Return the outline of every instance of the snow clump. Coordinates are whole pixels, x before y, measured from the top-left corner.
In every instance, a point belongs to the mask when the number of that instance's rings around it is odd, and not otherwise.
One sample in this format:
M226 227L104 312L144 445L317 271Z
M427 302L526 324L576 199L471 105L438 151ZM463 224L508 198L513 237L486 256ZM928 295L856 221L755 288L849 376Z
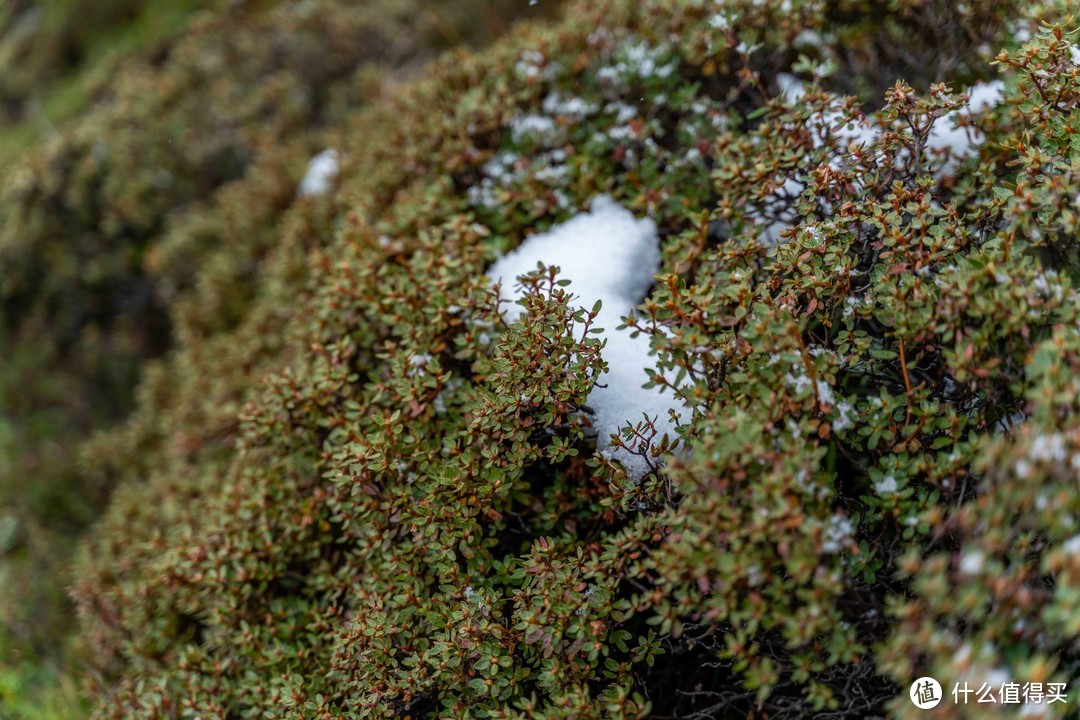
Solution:
M621 428L641 422L643 412L654 421L658 439L665 434L676 437L670 410L680 417L683 403L669 394L641 387L649 381L646 369L655 366L647 336L632 337L632 329L616 329L646 295L660 266L659 236L653 220L636 218L632 213L605 194L593 199L591 211L582 213L547 232L531 236L520 247L497 260L487 274L493 281L501 281L501 297L510 303L506 313L508 322L517 320L525 310L514 302L522 297L521 287L513 279L537 269L537 263L560 267L560 278L570 281L569 289L582 307L591 308L597 299L603 303L593 327L603 328L607 344L601 353L609 369L589 395L587 403L595 412L592 421L598 435L598 447L602 453L621 463L631 479L637 481L650 470L647 460L622 448L612 449L610 436Z
M330 188L332 182L337 176L339 172L339 153L334 149L327 149L317 155L311 160L299 186L299 195L306 197L314 197L324 195Z
M940 169L939 174L952 174L960 161L976 154L978 147L984 139L982 134L977 128L960 126L957 121L962 117L984 112L998 105L1003 100L1004 84L1000 79L989 82L979 82L967 89L968 102L966 108L948 113L932 126L927 141L927 146L930 150L940 153L948 151L949 157Z

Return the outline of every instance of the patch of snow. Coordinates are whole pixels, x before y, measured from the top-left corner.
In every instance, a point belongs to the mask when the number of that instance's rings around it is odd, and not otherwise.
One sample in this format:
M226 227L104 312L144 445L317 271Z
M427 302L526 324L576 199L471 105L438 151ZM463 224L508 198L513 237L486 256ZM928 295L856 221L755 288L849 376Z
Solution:
M961 557L959 566L960 571L965 574L972 575L980 573L984 567L985 557L982 552L974 550L964 552Z
M825 380L817 380L817 388L818 398L821 403L831 406L835 405L835 399L832 388Z
M843 515L837 514L830 518L829 522L825 529L824 538L822 545L823 552L828 553L838 553L849 540L853 532L853 526L849 518Z
M516 73L521 79L532 80L539 78L550 79L556 75L558 69L554 63L548 63L544 54L535 50L525 50L514 68Z
M339 153L334 149L327 149L317 155L310 161L304 176L300 183L298 192L302 197L314 197L324 195L330 188L333 181L339 173Z
M972 86L968 91L969 98L968 105L972 112L983 112L1000 104L1004 96L1004 82L1000 79L988 82L979 82Z
M796 395L801 395L807 388L811 387L812 382L809 376L802 374L796 375L790 372L785 375L785 381L794 391Z
M782 96L787 103L794 104L803 98L806 94L805 86L803 82L793 75L786 73L781 73L777 75L777 82Z
M581 98L575 97L564 97L558 91L553 91L544 100L542 104L543 111L551 116L559 116L580 119L596 112L596 107Z
M848 428L853 424L852 413L854 410L852 404L847 401L841 401L836 408L836 417L833 423L833 429L836 431L842 431Z
M965 91L968 96L967 107L947 113L934 123L927 138L927 148L939 154L949 152L949 158L938 171L938 175L951 174L959 162L976 154L978 146L983 142L983 134L975 127L960 127L957 122L961 117L969 117L973 113L981 113L999 104L1003 98L1004 83L1000 80L977 83Z
M654 47L643 41L623 45L617 53L615 63L599 68L596 75L601 82L611 85L616 85L632 79L666 78L673 74L677 67L677 61L669 59L670 51L661 47Z
M1049 435L1039 435L1033 441L1030 448L1029 456L1032 460L1039 461L1065 462L1066 456L1063 436L1059 433L1054 433Z
M708 21L708 24L710 28L718 30L725 30L729 28L731 23L729 19L726 15L719 13L711 15Z
M826 48L827 42L823 36L817 31L810 29L804 29L796 36L793 42L793 46L797 48L802 47L808 47L818 49Z
M896 478L891 474L887 475L875 484L875 492L880 495L886 496L895 494L898 488L898 484Z
M798 200L805 188L804 184L792 178L787 178L780 189L771 195L770 200L784 204L781 209L772 213L772 217L768 217L765 213L758 208L748 208L747 217L759 225L765 226L759 237L762 243L770 246L779 244L783 240L780 236L782 232L795 226L799 219L798 210L788 204Z
M641 42L626 49L624 62L638 77L643 78L657 77L662 79L670 76L675 69L675 61L665 63L661 61L666 53L662 49L650 47L645 43Z
M948 153L949 157L938 170L939 175L950 174L959 162L975 154L978 146L983 140L982 133L973 127L959 127L957 120L984 112L1000 104L1004 96L1004 83L1001 79L987 82L979 82L964 90L968 97L967 107L945 114L933 125L927 138L927 148L939 156ZM839 139L846 146L856 145L863 146L877 142L881 136L881 129L864 117L849 118L842 110L839 102L833 102L828 110L811 119L815 133L813 139L815 148L822 145L822 137L827 133ZM785 103L795 105L807 95L806 85L798 78L788 73L782 73L777 76L778 89ZM836 165L838 158L829 164Z
M681 413L682 401L655 389L643 389L649 379L645 369L655 366L647 336L632 337L630 329L617 330L624 316L632 312L653 284L660 262L659 239L654 221L638 218L607 195L594 198L590 212L581 213L564 223L527 239L520 247L496 261L487 276L502 283L502 298L510 302L506 312L508 321L518 320L525 309L513 302L522 297L521 288L512 281L519 276L536 270L537 263L560 267L560 278L570 281L569 289L582 307L590 308L597 299L603 304L593 326L605 330L600 337L608 341L601 354L608 365L608 372L597 380L606 387L594 387L586 401L595 412L593 419L600 451L623 464L630 478L638 480L650 470L645 459L622 449L611 450L610 436L621 428L641 422L643 412L654 420L659 437L676 434L669 410Z
M1021 706L1019 714L1020 718L1041 718L1045 717L1052 712L1050 708L1042 703L1027 701Z
M1027 417L1023 411L1018 410L1011 413L1007 418L1002 418L996 421L995 428L998 432L1010 432L1021 426L1026 421Z
M614 102L608 104L604 107L605 112L614 113L615 117L615 124L620 125L625 124L639 115L638 107L621 102Z
M512 118L509 125L514 142L520 142L528 136L541 141L549 138L557 131L557 125L553 119L543 115L532 114L523 115Z

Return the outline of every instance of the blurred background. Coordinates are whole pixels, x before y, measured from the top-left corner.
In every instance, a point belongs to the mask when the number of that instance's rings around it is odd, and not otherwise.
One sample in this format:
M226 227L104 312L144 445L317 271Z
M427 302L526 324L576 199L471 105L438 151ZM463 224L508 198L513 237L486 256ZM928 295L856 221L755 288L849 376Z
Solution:
M347 119L450 47L488 44L518 20L549 16L557 10L556 0L19 0L0 0L0 719L81 717L85 711L78 696L78 654L68 641L74 618L65 590L80 537L103 509L116 483L135 479L109 471L109 443L130 419L145 369L177 343L227 330L241 318L276 222L293 201L308 160L346 130Z

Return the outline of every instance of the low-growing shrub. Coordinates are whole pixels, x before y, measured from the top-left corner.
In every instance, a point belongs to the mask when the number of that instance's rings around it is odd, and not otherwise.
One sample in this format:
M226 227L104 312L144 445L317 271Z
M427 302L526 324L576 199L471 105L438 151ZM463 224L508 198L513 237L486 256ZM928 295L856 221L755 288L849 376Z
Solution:
M236 383L196 368L183 382L201 411L213 394L220 414L210 428L168 398L186 361L178 359L167 370L147 363L179 344L200 358L228 354L235 340L211 340L236 328L251 306L266 265L285 264L290 269L265 273L296 277L308 246L330 236L330 206L303 199L318 233L281 219L298 198L298 184L312 155L334 145L346 119L447 44L488 41L514 13L507 2L449 7L443 2L388 2L230 3L221 12L193 14L194 9L226 4L201 2L149 3L59 0L45 4L6 3L0 11L0 97L51 93L53 71L75 73L86 99L84 111L39 138L17 161L0 158L0 413L0 525L14 529L0 545L0 622L16 646L52 657L62 648L72 611L64 601L72 546L83 529L98 516L118 478L139 475L141 466L110 464L111 450L98 451L90 463L79 463L76 449L87 436L127 419L136 406L135 386L145 379L141 414L103 444L154 445L158 421L144 419L165 403L189 425L213 434L236 417ZM98 64L93 45L109 45L113 61ZM129 33L134 47L110 39ZM0 110L0 136L11 130Z
M132 424L87 448L89 463L129 476L85 549L75 589L98 717L780 717L905 715L908 684L924 673L952 682L1069 682L1077 670L1075 490L1076 257L1080 53L1060 8L1012 4L627 1L570 4L562 22L525 27L483 53L455 53L355 118L343 137L340 189L288 209L243 318L209 340L194 334L148 377ZM589 283L566 283L551 264L493 285L492 262L566 230L589 207L619 205L654 223L662 259L652 292L617 329ZM589 396L627 361L618 332L651 342L650 384L662 400L607 439ZM1063 715L1071 707L997 704L993 713ZM1066 24L1018 27L1021 10ZM944 703L937 713L987 711Z

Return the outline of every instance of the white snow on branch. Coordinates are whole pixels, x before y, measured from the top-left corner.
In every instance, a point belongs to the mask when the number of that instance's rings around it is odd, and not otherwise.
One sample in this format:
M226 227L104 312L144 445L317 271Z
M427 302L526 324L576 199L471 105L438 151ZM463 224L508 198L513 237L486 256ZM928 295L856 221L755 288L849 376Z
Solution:
M968 106L972 112L982 112L1000 104L1004 98L1004 83L1001 79L988 82L978 82L968 90Z
M512 118L509 124L512 136L515 142L519 142L528 137L543 141L552 137L557 130L558 126L552 118L542 115L532 114Z
M596 413L592 418L600 451L624 465L629 477L637 481L650 470L647 460L624 449L611 449L610 436L624 427L642 422L644 413L653 420L660 439L665 433L674 439L676 430L669 411L680 412L684 405L668 391L642 388L649 380L646 369L655 366L647 336L632 337L631 329L617 330L624 316L632 312L651 287L660 264L659 236L653 220L639 219L607 195L594 198L590 212L584 212L544 233L531 236L518 248L496 261L487 274L493 281L501 281L501 297L511 303L507 309L507 320L516 321L525 310L514 302L522 296L521 287L514 279L537 269L537 262L560 268L559 278L571 281L569 288L580 305L590 309L597 299L603 304L593 326L605 330L599 337L608 341L601 354L609 366L587 398L589 407Z
M985 137L979 129L966 121L997 106L1004 99L1004 82L1000 80L976 83L964 91L967 96L966 105L942 116L932 125L926 139L926 147L936 163L935 173L938 177L953 174L962 161L976 154ZM806 123L814 148L825 146L827 136L840 140L839 154L828 162L835 168L839 168L844 154L853 146L869 147L882 139L882 129L875 119L846 111L837 97L826 109L811 116ZM797 225L799 216L792 204L806 188L801 178L781 178L777 190L766 199L763 207L750 207L748 216L763 228L759 238L764 244L775 245L781 242L780 233ZM794 106L802 102L809 92L805 83L792 74L780 73L777 77L778 94L787 105ZM769 206L780 207L779 211L768 211Z
M323 196L330 188L331 184L339 172L339 156L337 151L333 149L328 149L316 155L310 162L305 174L299 186L299 195L307 197Z
M975 127L962 127L957 121L961 118L984 112L998 105L1003 99L1004 82L999 80L988 82L980 82L967 89L968 102L965 108L948 113L934 123L927 138L927 148L934 152L941 153L948 151L948 157L939 170L938 175L952 174L961 161L976 154L984 139L983 134Z

